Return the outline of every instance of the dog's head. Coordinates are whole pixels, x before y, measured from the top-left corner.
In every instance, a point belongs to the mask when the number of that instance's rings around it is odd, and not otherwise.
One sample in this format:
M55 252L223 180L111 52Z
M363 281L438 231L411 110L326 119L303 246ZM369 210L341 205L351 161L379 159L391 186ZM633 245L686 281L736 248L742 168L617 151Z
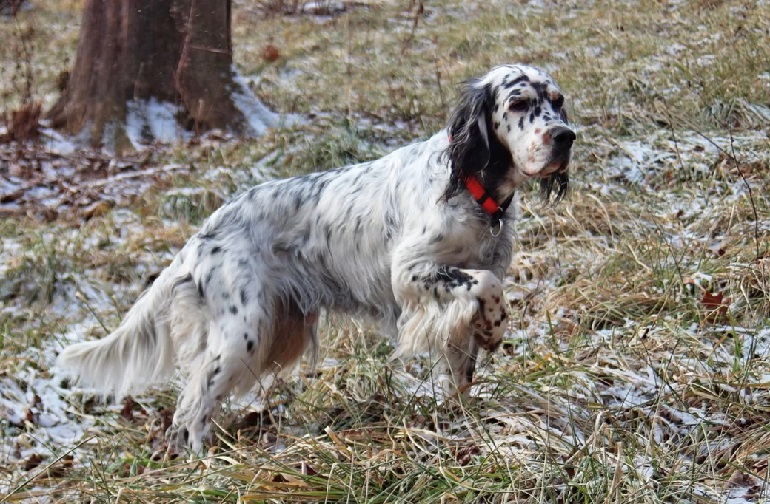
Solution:
M465 177L475 176L492 196L501 201L510 197L518 186L527 179L538 179L544 196L548 201L554 194L556 202L564 196L568 183L568 171L575 133L569 126L564 108L564 98L554 80L546 73L536 68L522 65L508 65L495 68L483 77L466 82L459 105L450 118L448 129L450 143L446 153L452 171L449 185L445 194L447 198L461 191Z

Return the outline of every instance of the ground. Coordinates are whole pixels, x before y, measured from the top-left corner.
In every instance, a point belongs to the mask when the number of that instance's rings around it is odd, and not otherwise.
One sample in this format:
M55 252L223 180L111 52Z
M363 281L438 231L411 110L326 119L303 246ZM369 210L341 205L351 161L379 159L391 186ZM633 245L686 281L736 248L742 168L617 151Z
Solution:
M770 170L770 4L762 0L498 1L476 2L449 1L325 2L303 11L301 1L235 1L233 26L236 66L259 98L286 119L283 126L256 140L235 140L212 134L172 146L156 145L120 158L99 150L82 150L45 128L37 141L0 145L0 502L178 502L314 501L385 502L770 502ZM518 202L514 259L505 282L512 320L501 352L483 356L472 399L461 404L438 404L430 392L424 363L418 359L399 365L387 359L393 347L366 326L350 320L328 320L323 327L321 360L315 370L306 365L277 383L268 397L233 400L218 419L216 443L205 456L163 461L157 451L175 399L175 383L112 406L70 386L53 367L56 351L69 342L104 336L200 224L222 202L258 181L370 159L442 128L463 80L511 61L542 66L560 82L577 134L570 195L557 208L542 207L535 191L524 191ZM0 18L0 110L18 110L26 99L51 107L58 80L74 59L81 1L36 0L14 18Z

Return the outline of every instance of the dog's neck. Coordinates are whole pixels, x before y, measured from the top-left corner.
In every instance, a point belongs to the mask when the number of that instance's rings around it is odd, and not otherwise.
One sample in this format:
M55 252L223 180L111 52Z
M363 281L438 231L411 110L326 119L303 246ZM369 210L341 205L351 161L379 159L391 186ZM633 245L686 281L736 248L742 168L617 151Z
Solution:
M464 180L465 187L473 198L491 218L501 220L504 216L513 196L513 192L499 203L483 186L476 176L466 176Z

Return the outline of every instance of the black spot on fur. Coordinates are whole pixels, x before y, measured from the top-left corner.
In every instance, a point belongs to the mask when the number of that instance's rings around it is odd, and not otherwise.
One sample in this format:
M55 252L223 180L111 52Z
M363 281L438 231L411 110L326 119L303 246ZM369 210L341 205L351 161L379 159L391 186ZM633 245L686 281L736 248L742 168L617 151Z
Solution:
M456 267L441 266L426 278L426 283L432 285L439 282L444 283L450 289L455 289L462 286L466 288L467 291L471 290L473 284L477 281L471 276Z
M211 249L211 253L212 255L220 253L222 250L223 249L219 246L215 246Z
M209 373L207 380L207 389L211 388L214 382L214 377L220 373L221 369L218 365L214 370Z
M172 289L175 290L182 285L193 281L193 278L191 274L188 274L183 277L177 279L174 283Z
M244 305L245 306L248 301L248 294L245 289L241 289L240 292L240 300L243 306Z
M385 214L385 227L384 231L385 239L385 243L389 242L392 238L394 231L397 227L396 220L394 213L391 209L388 209Z
M470 353L467 366L465 371L466 379L469 383L472 382L477 360L478 347L475 345Z
M508 82L503 82L502 87L508 89L509 89L520 83L524 82L528 82L530 81L529 77L525 75L522 75Z
M237 306L233 305L231 305L229 311L230 309L230 313L234 315L238 313L238 309Z
M293 200L294 206L294 212L298 211L302 203L302 194L297 192L294 196L294 202Z
M248 353L252 353L253 352L254 342L250 340L247 343L247 351Z

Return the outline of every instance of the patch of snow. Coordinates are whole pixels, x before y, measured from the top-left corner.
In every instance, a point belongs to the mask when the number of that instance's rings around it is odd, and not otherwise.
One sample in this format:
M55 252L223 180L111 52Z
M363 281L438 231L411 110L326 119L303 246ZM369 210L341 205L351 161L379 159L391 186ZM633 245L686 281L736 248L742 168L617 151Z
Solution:
M182 108L170 102L162 102L153 97L149 99L130 100L127 104L126 133L134 148L139 150L145 145L154 141L165 143L172 143L176 141L189 139L192 135L179 126L176 117L182 112Z
M335 15L346 11L346 7L344 3L330 0L324 0L320 1L312 1L304 3L301 7L301 12L306 14L317 15Z
M48 152L62 156L68 156L76 152L77 148L73 139L64 136L56 130L48 128L41 129L41 134L44 139L44 143L45 147Z
M247 82L240 76L234 67L232 68L233 80L236 87L232 92L233 103L239 111L243 114L252 133L256 135L261 135L269 128L278 126L282 122L279 115L267 109L250 89ZM288 120L284 117L284 121Z
M30 363L19 367L13 375L0 376L0 423L5 434L0 442L0 458L10 463L26 461L35 455L44 457L44 463L78 444L93 425L92 418L75 414L67 401L71 391L61 386L62 381L49 371L54 368L55 357L63 342L79 339L74 333L80 332L80 326L74 326L70 332L40 348L29 348L17 357ZM0 478L0 494L9 493L13 485Z

